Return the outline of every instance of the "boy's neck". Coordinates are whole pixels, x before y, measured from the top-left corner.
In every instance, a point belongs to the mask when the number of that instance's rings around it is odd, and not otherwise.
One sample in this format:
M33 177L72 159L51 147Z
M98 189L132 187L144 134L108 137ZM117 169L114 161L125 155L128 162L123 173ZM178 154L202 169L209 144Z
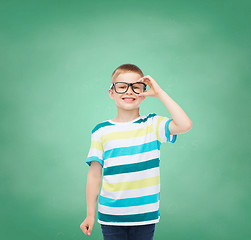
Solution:
M135 109L135 112L134 110L128 111L119 111L118 109L118 113L117 116L113 119L112 120L112 121L117 122L129 122L139 117L140 117L139 110L140 109Z

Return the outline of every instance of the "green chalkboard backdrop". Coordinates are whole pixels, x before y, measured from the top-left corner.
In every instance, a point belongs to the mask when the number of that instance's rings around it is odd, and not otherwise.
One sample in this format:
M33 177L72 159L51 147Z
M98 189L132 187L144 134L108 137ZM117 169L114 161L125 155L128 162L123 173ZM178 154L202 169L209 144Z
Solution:
M160 172L161 179L160 222L156 225L155 240L251 240L251 199L250 108L250 12L251 8L250 1L233 1L221 0L191 1L179 0L175 1L121 0L106 1L0 0L0 22L1 118L0 150L1 167L1 211L0 238L8 240L75 240L86 239L101 240L102 236L100 225L97 221L97 207L95 224L91 236L85 236L79 226L86 216L86 184L89 167L85 162L90 146L91 131L97 122L115 118L117 111L114 101L109 98L108 93L112 73L120 64L129 63L138 65L145 75L150 75L186 113L193 122L193 127L189 132L178 135L176 144L162 144ZM147 97L140 106L140 116L153 112L163 116L172 117L160 99Z

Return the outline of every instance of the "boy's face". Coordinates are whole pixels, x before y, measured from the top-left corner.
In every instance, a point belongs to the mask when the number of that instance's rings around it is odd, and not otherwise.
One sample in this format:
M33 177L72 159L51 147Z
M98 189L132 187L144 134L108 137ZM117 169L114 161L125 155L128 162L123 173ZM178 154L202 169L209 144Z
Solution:
M141 103L145 98L147 96L138 96L138 94L134 93L131 87L131 85L126 92L121 94L115 92L114 87L108 91L109 93L110 98L116 102L117 107L127 110L133 110L139 108L139 107ZM115 81L116 82L120 82L133 83L138 81L141 77L140 75L136 73L129 72L127 73L123 73L118 76ZM128 100L124 98L131 98L135 99L133 101L129 99Z

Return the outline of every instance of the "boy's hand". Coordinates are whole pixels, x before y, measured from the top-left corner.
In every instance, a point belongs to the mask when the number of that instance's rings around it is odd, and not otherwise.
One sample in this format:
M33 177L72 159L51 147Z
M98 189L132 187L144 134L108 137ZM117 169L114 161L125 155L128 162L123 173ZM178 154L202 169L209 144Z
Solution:
M80 227L81 229L84 233L86 235L88 234L89 235L91 234L95 220L95 217L86 217L86 219L81 223Z
M161 91L163 91L157 83L151 76L147 75L148 76L145 76L139 79L138 82L142 82L148 85L151 88L147 91L146 91L143 93L138 94L138 96L145 96L158 97Z

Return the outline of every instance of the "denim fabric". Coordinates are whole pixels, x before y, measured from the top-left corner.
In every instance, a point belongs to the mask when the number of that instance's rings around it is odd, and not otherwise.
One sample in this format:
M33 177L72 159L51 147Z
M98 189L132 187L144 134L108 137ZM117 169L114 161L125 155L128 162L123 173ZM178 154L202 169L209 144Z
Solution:
M101 224L101 227L103 236L103 240L153 240L154 233L155 229L155 223L151 224L134 226L123 226L107 225Z

